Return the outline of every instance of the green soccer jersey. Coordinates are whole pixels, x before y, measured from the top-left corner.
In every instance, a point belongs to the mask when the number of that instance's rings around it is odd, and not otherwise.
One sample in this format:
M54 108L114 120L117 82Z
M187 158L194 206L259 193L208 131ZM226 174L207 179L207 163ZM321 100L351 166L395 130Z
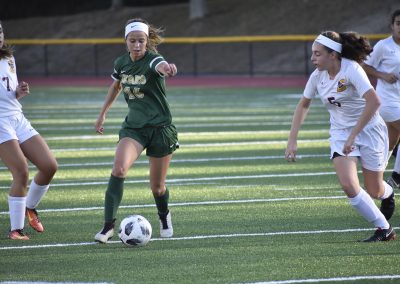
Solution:
M131 60L129 53L124 54L116 59L114 65L114 70L112 78L121 82L122 91L129 108L129 111L122 126L126 128L141 128L151 126L161 126L171 124L172 118L169 105L166 98L165 85L165 81L164 76L156 71L156 66L166 60L160 55L147 51L142 59L135 61Z

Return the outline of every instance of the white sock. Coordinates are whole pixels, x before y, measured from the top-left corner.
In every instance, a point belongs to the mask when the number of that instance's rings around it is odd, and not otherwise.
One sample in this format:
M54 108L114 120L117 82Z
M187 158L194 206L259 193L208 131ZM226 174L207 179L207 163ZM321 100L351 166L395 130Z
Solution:
M383 229L388 229L390 226L386 219L374 202L370 195L365 192L361 187L358 195L352 198L349 198L351 205L369 222L373 223L375 227Z
M398 173L400 173L400 146L397 151L396 159L394 165L394 171Z
M25 214L26 202L26 197L18 197L8 196L9 211L10 217L11 230L23 229L24 227Z
M29 187L29 189L26 202L26 207L30 209L32 209L36 208L38 204L39 204L42 198L46 193L48 191L49 185L45 185L41 186L42 185L37 185L33 179Z
M389 184L388 185L386 181L383 181L384 187L384 194L378 199L382 200L387 198L393 193L393 189Z

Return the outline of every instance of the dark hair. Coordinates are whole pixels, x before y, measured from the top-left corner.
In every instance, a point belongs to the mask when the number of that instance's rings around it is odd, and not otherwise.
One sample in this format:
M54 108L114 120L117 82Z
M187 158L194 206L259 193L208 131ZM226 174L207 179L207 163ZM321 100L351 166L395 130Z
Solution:
M353 60L361 64L373 50L367 38L361 35L356 32L349 31L349 32L338 33L333 31L327 31L320 33L323 35L337 42L342 44L342 51L339 58L341 57ZM324 46L329 52L333 52L333 50L329 48Z
M398 16L400 16L400 9L399 9L397 10L396 10L392 13L391 18L391 25L393 25L395 21L395 18Z
M8 45L4 43L1 49L0 50L0 60L5 58L12 57L13 55L13 51L14 53L13 47ZM2 25L1 20L0 21L0 25Z
M125 25L126 26L131 23L134 22L140 22L145 24L149 26L149 33L147 45L147 48L152 51L156 53L158 52L157 50L157 46L162 43L163 39L161 35L164 31L164 29L154 27L151 25L146 21L140 18L135 18L128 20Z

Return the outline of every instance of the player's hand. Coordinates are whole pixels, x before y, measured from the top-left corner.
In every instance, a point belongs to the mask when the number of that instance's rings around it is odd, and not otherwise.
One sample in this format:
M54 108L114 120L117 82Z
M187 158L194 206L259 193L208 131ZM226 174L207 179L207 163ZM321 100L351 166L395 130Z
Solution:
M285 159L289 162L295 162L296 160L297 147L297 143L293 142L288 142L287 148L285 152Z
M396 83L399 78L395 75L397 74L387 73L383 75L383 80L391 84L392 84Z
M355 148L354 144L355 138L354 138L351 136L350 136L345 143L342 150L343 152L346 156L352 152Z
M177 73L177 68L175 64L171 63L172 64L164 62L160 64L157 69L160 73L167 77L172 77L176 75Z
M19 99L23 98L24 97L30 93L29 86L29 84L23 81L22 81L17 85L16 92L16 98Z
M94 126L96 132L100 134L103 134L104 132L104 127L103 125L105 120L105 116L104 115L100 115L97 119Z

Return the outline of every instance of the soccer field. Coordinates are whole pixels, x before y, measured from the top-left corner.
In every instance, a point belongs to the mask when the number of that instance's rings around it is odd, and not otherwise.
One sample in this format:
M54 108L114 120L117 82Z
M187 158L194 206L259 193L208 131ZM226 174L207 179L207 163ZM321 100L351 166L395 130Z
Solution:
M106 122L104 135L96 135L93 126L107 91L106 87L32 87L30 96L23 99L25 113L35 128L44 136L59 162L59 168L51 187L38 209L46 231L39 235L26 224L26 232L31 238L27 243L8 240L9 221L7 199L11 176L4 165L0 163L0 281L112 283L347 283L400 283L400 241L381 243L360 243L356 241L373 234L373 228L352 209L340 188L329 157L328 130L328 113L319 101L315 100L299 136L299 157L297 163L287 163L283 157L293 112L302 90L296 89L184 87L169 88L169 99L178 131L181 148L175 152L168 176L172 217L175 235L172 239L160 239L156 210L148 182L148 163L144 154L131 169L126 179L122 205L118 213L118 224L126 215L137 214L145 216L153 226L153 238L147 246L139 248L128 248L121 243L116 235L108 245L94 243L94 235L102 228L104 194L112 166L118 131L128 109L121 95L111 109ZM399 232L400 215L398 208L391 222ZM33 166L29 174L32 179L36 171ZM393 164L392 160L388 167L388 176Z

